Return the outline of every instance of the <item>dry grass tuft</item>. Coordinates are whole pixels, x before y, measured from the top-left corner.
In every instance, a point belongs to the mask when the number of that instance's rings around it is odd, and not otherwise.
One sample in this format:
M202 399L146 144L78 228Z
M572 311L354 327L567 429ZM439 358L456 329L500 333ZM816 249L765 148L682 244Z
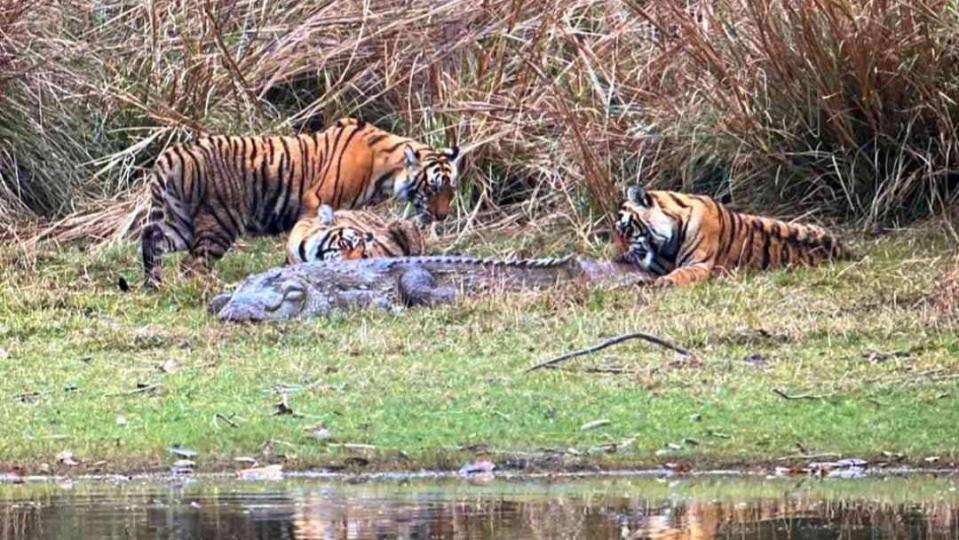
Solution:
M749 205L787 204L794 213L801 208L859 217L871 223L926 214L956 201L959 110L956 106L959 60L956 47L957 14L953 5L943 0L851 0L836 2L817 0L720 0L697 2L691 10L676 2L631 0L634 10L658 29L663 37L654 60L664 66L661 76L650 82L650 121L659 128L668 142L661 170L685 182L724 191Z
M148 207L148 198L144 189L138 189L125 196L94 200L80 211L32 230L24 243L28 247L47 240L53 240L62 244L85 243L98 244L120 240L138 238Z
M939 275L935 282L929 295L928 300L933 316L938 321L959 321L959 253L954 258L954 262Z

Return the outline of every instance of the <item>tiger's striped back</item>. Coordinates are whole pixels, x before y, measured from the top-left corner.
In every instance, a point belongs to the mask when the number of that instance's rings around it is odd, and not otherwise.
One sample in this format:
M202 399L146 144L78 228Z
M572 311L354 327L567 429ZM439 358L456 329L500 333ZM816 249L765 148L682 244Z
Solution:
M287 262L291 264L321 260L330 260L387 257L417 256L426 252L424 237L416 226L405 220L387 221L372 212L359 210L334 210L328 206L322 206L317 216L303 218L293 228L287 242Z
M768 217L738 213L709 197L668 191L645 191L638 187L631 187L620 209L615 234L618 257L659 275L661 284L685 285L708 279L711 275L725 273L739 267L761 270L794 266L811 266L826 260L849 258L853 256L833 234L815 225L789 223Z
M357 208L394 196L412 202L422 223L447 217L458 179L456 148L437 150L408 138L397 136L355 119L341 119L324 132L294 136L248 137L217 136L200 138L195 144L172 146L160 154L149 179L151 205L141 239L143 263L149 285L160 281L160 260L164 253L188 250L196 266L207 267L230 248L238 236L248 234L276 234L289 231L301 216L315 215L322 203L339 208Z

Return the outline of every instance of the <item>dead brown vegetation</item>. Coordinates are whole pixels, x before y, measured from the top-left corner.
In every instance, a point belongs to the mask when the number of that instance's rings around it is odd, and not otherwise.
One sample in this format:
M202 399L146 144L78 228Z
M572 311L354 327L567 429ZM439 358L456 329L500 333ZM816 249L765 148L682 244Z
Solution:
M513 0L266 2L260 0L134 1L72 0L51 4L4 0L0 2L0 219L7 226L41 218L46 222L79 211L83 216L39 229L62 240L117 238L135 225L140 170L166 145L210 132L248 134L297 131L346 115L357 115L383 126L439 144L455 142L469 149L465 176L468 180L453 235L473 225L480 211L497 221L507 214L523 218L561 211L586 231L614 208L622 185L635 182L709 193L749 206L795 215L809 211L856 217L871 222L925 215L953 200L957 167L955 13L944 0L845 0L838 2L787 0L715 0L710 2Z
M959 252L954 257L953 263L938 275L929 295L929 304L934 318L939 321L959 320Z

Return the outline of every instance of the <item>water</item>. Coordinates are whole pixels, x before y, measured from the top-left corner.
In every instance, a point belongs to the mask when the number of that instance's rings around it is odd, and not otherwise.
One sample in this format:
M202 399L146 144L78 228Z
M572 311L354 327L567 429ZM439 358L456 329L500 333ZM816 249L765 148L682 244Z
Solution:
M43 539L402 539L450 538L463 539L611 539L630 538L759 540L764 539L959 539L959 478L922 476L903 478L871 478L862 480L764 479L717 477L683 480L642 478L495 480L482 486L455 480L350 482L342 480L292 480L262 483L203 479L186 485L163 480L0 486L0 540Z

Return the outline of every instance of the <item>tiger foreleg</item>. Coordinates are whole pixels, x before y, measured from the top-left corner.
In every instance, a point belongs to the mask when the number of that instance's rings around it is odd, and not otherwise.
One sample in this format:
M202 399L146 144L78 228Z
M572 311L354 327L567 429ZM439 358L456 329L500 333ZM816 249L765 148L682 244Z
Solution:
M657 279L654 283L655 286L667 287L672 286L683 287L706 281L711 277L712 271L712 265L705 263L696 263L690 265L681 267L674 270L668 274Z

